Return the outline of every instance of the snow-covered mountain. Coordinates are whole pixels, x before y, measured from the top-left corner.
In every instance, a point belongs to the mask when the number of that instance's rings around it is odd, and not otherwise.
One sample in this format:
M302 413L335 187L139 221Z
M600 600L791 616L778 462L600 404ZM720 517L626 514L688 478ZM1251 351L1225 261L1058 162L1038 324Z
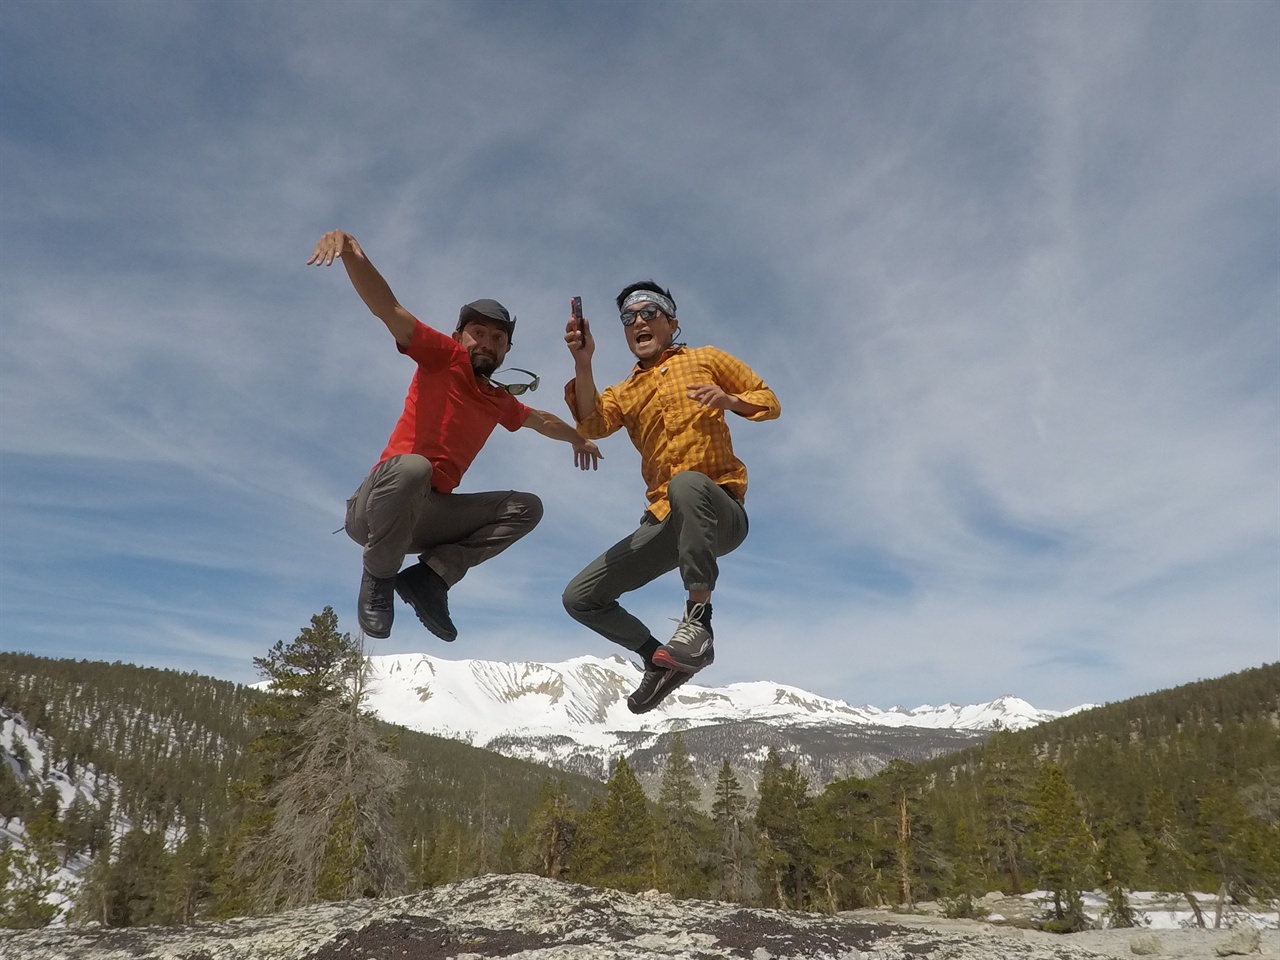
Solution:
M982 705L879 709L868 705L857 707L789 686L761 681L710 687L687 682L653 712L639 716L629 713L624 700L641 678L640 666L619 656L604 658L585 656L559 663L446 660L421 653L372 657L373 679L369 705L383 719L416 730L456 739L509 755L596 776L607 770L612 758L645 750L672 733L717 728L735 731L733 749L753 752L751 742L786 732L791 739L859 739L893 730L927 739L931 731L968 735L947 739L934 753L964 746L1001 724L1010 729L1021 729L1062 715L1035 707L1010 695ZM864 774L883 764L871 763L853 770Z

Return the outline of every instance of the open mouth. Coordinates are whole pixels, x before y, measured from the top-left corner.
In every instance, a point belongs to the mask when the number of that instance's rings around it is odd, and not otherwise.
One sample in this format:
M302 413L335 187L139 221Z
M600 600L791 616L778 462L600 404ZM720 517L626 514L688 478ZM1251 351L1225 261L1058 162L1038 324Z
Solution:
M647 343L653 340L653 334L646 332L641 332L636 335L635 341L638 345Z

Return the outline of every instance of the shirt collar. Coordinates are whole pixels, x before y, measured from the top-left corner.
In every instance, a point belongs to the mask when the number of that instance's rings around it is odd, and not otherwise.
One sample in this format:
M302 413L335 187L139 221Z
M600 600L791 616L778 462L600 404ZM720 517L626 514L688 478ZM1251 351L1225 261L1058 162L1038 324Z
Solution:
M685 349L686 343L678 342L673 344L664 351L650 368L645 369L640 367L638 362L633 366L633 370L631 376L633 378L644 372L655 369L661 365L664 361Z

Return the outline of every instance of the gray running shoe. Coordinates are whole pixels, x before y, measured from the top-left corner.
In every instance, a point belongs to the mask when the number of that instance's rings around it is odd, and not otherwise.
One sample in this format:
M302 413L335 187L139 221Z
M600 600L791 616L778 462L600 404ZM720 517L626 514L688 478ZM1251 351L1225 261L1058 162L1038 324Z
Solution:
M673 692L692 677L693 673L661 667L656 665L647 666L638 688L627 698L628 709L634 714L645 714L655 708ZM714 662L714 650L710 650L703 664L704 668Z
M656 666L646 667L638 688L627 699L627 708L634 714L646 713L657 707L669 694L689 680L693 674Z
M652 655L654 665L691 674L697 672L713 662L713 636L709 624L704 625L703 616L707 605L700 603L689 603L683 618L679 621L672 639Z

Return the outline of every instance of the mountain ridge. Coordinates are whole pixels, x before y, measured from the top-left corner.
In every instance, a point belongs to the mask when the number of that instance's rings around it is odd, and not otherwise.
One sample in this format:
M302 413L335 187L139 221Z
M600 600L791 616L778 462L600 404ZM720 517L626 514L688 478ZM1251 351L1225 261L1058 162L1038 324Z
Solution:
M870 775L893 758L933 756L970 745L998 726L1017 731L1088 707L1061 712L1038 709L1015 695L1005 695L985 704L879 708L866 705L859 707L792 686L766 681L744 681L717 688L688 682L653 712L637 717L626 708L626 697L640 680L641 666L618 655L603 657L585 655L554 663L441 658L424 653L372 656L368 706L383 720L418 731L455 739L495 752L576 773L605 778L616 757L648 754L679 732L721 729L717 750L752 755L765 740L800 761L819 781L846 775ZM810 748L819 741L828 760L819 762ZM709 754L696 767L721 761Z

